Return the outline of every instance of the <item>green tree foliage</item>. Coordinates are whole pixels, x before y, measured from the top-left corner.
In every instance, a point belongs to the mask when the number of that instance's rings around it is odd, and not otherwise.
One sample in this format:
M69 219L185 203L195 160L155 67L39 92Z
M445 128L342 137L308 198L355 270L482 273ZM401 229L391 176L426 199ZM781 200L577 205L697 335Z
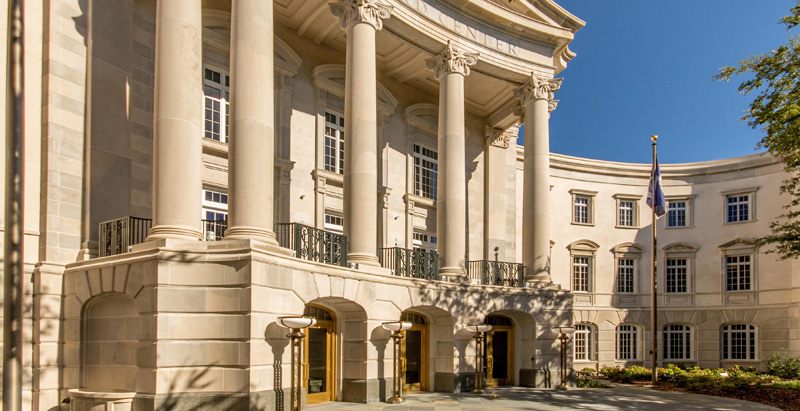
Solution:
M713 79L728 81L735 75L749 73L752 77L739 85L738 90L743 94L758 93L742 119L754 129L762 129L766 134L758 144L757 148L765 148L772 154L783 159L786 171L791 175L781 186L781 193L788 194L791 198L784 214L770 224L772 233L758 239L759 245L774 245L768 252L778 253L781 259L795 258L800 257L800 35L789 34L789 43L762 55L750 56L738 62L738 66L722 68ZM780 19L789 32L800 24L800 0L797 5L791 9L791 14Z

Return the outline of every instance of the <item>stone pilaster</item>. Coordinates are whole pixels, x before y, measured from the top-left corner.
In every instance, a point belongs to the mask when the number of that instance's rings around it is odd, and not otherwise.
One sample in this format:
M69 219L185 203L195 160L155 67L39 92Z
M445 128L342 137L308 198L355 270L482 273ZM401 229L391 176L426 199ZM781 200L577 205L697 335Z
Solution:
M557 101L553 99L555 91L559 89L562 79L548 79L532 74L531 78L521 87L515 93L524 108L525 140L523 194L523 221L522 252L525 269L525 282L530 283L552 283L550 272L551 267L550 254L549 169L549 112L555 109Z
M272 230L274 213L274 108L273 5L271 1L255 0L233 0L231 23L231 137L229 143L229 161L228 186L230 195L228 228L224 237L231 239L253 239L274 245L278 245Z
M383 20L389 18L392 7L374 0L343 0L329 4L332 12L341 19L341 25L347 32L345 83L344 184L344 232L349 238L348 261L359 264L377 266L377 191L378 185L377 166L377 92L375 38L376 31L382 28Z
M478 53L465 53L449 42L444 50L437 56L426 61L429 68L434 69L434 75L440 82L438 133L438 149L437 220L438 252L440 256L440 274L452 280L466 280L466 203L465 124L464 79L470 72L470 66L477 64Z
M201 209L201 139L203 130L202 61L202 16L200 3L194 0L164 0L157 2L156 28L154 106L153 226L148 239L170 238L190 240L201 239L200 223Z

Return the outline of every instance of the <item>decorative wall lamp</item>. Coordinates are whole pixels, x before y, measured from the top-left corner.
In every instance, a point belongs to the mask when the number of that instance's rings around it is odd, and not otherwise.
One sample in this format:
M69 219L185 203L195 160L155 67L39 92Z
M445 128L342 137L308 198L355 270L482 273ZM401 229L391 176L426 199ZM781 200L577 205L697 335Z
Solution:
M576 328L572 326L558 326L553 328L554 331L560 333L559 337L561 350L561 384L555 388L559 389L568 389L567 378L567 343L570 337L576 330Z
M393 396L387 400L387 403L401 403L406 400L402 396L402 385L400 369L400 341L403 337L402 332L412 328L412 323L399 321L394 321L392 322L386 322L381 325L383 329L393 332L391 336L393 343L394 356L393 363Z
M307 328L316 324L316 319L306 317L292 316L287 317L282 317L278 318L278 324L291 330L287 336L291 342L291 411L300 411L301 407L301 372L300 368L301 356L301 344L302 340L305 336L301 330Z
M472 337L476 340L476 355L475 378L475 388L471 391L474 393L484 393L482 380L483 370L483 366L482 362L483 356L482 344L484 340L484 334L492 330L492 326L485 324L479 324L477 325L470 325L466 327L467 330L476 334Z

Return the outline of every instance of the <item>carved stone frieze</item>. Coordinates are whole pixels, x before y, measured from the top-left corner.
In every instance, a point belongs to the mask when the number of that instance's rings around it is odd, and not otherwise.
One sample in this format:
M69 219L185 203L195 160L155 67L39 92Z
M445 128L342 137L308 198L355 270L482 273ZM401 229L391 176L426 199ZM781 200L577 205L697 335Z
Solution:
M366 23L372 25L377 30L382 30L383 20L389 19L394 6L375 0L340 0L328 4L332 13L336 16L340 18L342 28L345 28L351 23Z
M519 88L515 90L515 97L519 98L523 106L535 100L547 100L550 102L549 107L549 111L553 111L555 109L554 98L554 92L560 88L563 78L552 79L540 77L535 74L532 74L529 80Z
M427 67L434 70L434 75L437 79L444 73L457 73L466 76L470 74L470 66L477 63L479 54L464 52L458 49L449 40L444 50L438 56L426 60Z
M514 136L514 131L510 130L504 130L486 126L486 142L487 146L493 146L501 148L509 148L510 142Z

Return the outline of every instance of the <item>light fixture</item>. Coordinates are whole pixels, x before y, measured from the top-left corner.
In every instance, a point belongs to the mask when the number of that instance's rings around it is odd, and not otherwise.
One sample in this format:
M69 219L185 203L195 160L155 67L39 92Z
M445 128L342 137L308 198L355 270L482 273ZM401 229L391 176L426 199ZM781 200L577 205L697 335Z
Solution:
M305 335L300 330L316 325L316 319L307 317L297 316L278 317L278 324L291 330L287 336L291 342L291 411L300 411L301 407L300 395L301 375L300 369L301 351L301 342Z
M488 332L492 330L492 326L487 324L477 324L475 325L469 325L465 327L468 331L475 333L473 337L476 342L476 355L475 378L475 388L471 391L474 393L483 393L483 385L482 378L483 374L482 363L483 355L482 344L484 340L484 333Z
M400 341L403 337L402 332L412 328L412 323L401 321L393 321L391 322L385 322L380 326L385 330L393 332L391 336L393 340L393 395L391 398L387 399L387 403L401 403L406 400L402 397L402 384L400 373Z
M569 387L567 383L567 353L566 346L571 334L573 334L577 329L573 326L554 326L552 328L554 332L560 333L559 337L561 349L561 384L555 388L560 389L568 389Z

